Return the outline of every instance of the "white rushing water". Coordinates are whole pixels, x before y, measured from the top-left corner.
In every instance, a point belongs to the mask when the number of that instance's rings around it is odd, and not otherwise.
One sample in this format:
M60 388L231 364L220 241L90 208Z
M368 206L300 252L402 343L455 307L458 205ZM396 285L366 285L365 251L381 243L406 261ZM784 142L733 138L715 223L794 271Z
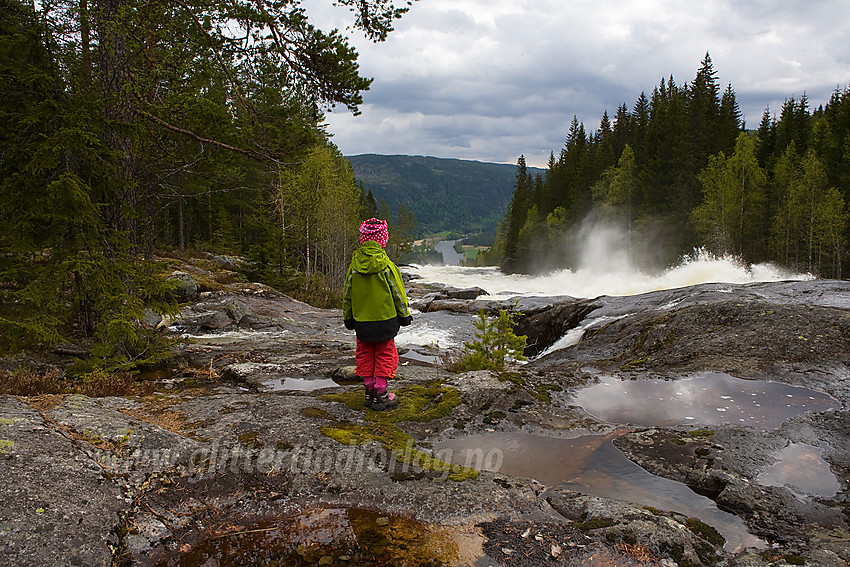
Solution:
M564 270L541 276L514 275L505 274L493 267L477 268L453 266L413 266L404 269L421 277L424 282L447 284L458 288L479 287L489 292L490 297L541 296L567 295L578 298L591 298L603 295L624 296L684 287L705 283L721 283L740 284L789 280L803 280L814 279L808 274L795 274L771 264L746 265L733 256L716 257L703 250L697 250L693 255L683 258L679 264L655 275L645 273L624 263L616 265L606 261L587 262L587 267L575 270Z

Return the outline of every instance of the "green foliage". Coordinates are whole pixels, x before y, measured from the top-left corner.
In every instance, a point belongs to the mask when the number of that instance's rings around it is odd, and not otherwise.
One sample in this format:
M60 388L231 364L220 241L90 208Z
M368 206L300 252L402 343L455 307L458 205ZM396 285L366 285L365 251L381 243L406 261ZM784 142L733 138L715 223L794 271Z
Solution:
M306 275L305 287L319 275L332 288L340 289L352 253L357 244L357 229L359 225L361 193L355 184L349 165L334 146L328 145L314 148L298 166L280 170L278 181L278 191L275 197L278 238L278 249L271 254L277 257L278 275L283 271L283 266L293 266Z
M387 202L387 212L396 212L403 203L418 221L414 236L436 235L445 231L464 233L495 230L499 221L505 213L514 183L514 169L511 165L417 156L387 156L367 154L349 157L356 179L372 192L378 201L383 200Z
M12 3L3 3L4 32L1 50L17 60L16 71L2 74L4 92L19 93L18 104L9 105L3 115L3 135L18 136L11 155L4 154L0 193L9 213L0 218L0 273L2 309L0 313L0 334L3 353L16 352L27 347L52 345L73 336L90 344L96 362L125 368L158 358L167 351L167 344L140 325L145 307L167 314L177 307L168 300L168 290L154 263L133 256L126 234L111 226L98 184L108 172L95 170L87 161L104 157L102 145L69 100L54 89L60 81L39 35L28 31L41 29L38 18L26 8Z
M681 85L664 78L649 96L642 92L631 110L624 103L617 110L613 123L605 112L596 131L588 134L574 118L560 153L552 155L541 183L530 174L522 156L518 159L513 195L492 251L506 271L535 272L578 267L580 242L575 236L589 218L618 224L628 235L628 244L636 256L649 260L648 268L662 268L698 247L739 256L747 263L773 261L829 277L842 277L848 267L845 249L850 233L850 222L846 208L850 183L850 89L837 90L826 105L811 113L806 96L785 100L778 121L766 109L756 134L746 132L732 85L722 91L711 58L707 53L692 82ZM658 233L664 233L664 247L658 245Z
M508 360L527 360L523 353L526 346L526 335L517 336L513 331L515 325L513 314L501 309L496 317L491 317L481 309L474 323L476 330L475 339L472 343L464 342L464 354L454 367L459 372L475 370L485 370L504 371Z
M708 166L697 175L704 188L703 202L691 213L698 234L709 248L721 254L731 253L744 257L764 256L764 250L755 249L756 244L765 243L758 233L762 227L761 222L765 213L767 176L758 163L755 152L755 142L747 133L741 133L737 139L734 153L728 160L722 152L710 157Z
M254 262L257 279L301 281L303 291L332 299L345 271L362 206L350 167L328 141L320 109L340 103L355 113L372 80L360 76L356 53L340 32L315 29L300 2L255 3L239 0L228 4L124 0L81 3L64 0L41 5L37 14L30 3L8 0L0 3L0 91L5 95L0 114L0 196L5 212L0 222L0 351L11 352L69 341L83 343L93 356L77 365L81 373L100 367L129 368L168 356L170 346L140 323L146 309L165 314L177 309L159 267L150 260L156 248L197 248L244 255ZM354 26L376 42L385 39L395 20L407 11L410 2L370 0L362 2L340 1L354 13Z
M797 155L793 144L777 161L777 194L780 206L773 223L773 237L781 256L785 262L813 273L828 271L828 275L840 278L842 271L842 257L847 238L848 215L845 209L845 198L836 187L831 187L823 162L814 150L809 150L801 160Z

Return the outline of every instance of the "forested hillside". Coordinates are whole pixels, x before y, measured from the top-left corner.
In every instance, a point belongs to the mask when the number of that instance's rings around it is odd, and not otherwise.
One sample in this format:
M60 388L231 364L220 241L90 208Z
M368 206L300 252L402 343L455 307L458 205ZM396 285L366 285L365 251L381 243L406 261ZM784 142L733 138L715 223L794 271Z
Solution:
M349 164L328 140L321 111L335 103L355 113L372 81L360 76L356 52L341 33L314 28L300 3L102 0L42 2L3 0L0 9L0 193L4 213L0 219L0 352L81 340L91 352L89 367L130 368L164 353L156 334L140 324L149 309L166 314L177 306L166 277L174 267L158 259L211 251L246 256L250 277L288 290L334 289L342 281L351 250L356 244L362 203ZM338 0L335 4L350 7L352 24L375 42L385 39L394 21L408 11L410 2Z
M403 203L417 220L417 234L422 236L447 230L464 233L493 230L504 215L515 186L515 167L511 165L419 156L383 155L367 154L349 157L355 177L373 195L377 202L384 201L394 216Z
M649 96L642 92L631 108L621 104L613 118L604 112L598 128L590 133L575 118L560 153L552 156L544 176L531 175L521 157L517 163L515 189L495 250L506 270L526 272L576 266L579 260L578 235L590 224L605 223L619 227L625 236L623 244L637 261L643 260L656 268L667 265L699 245L719 254L736 254L748 262L774 261L791 268L829 277L840 277L850 269L845 251L850 231L846 206L850 189L850 89L836 90L829 102L812 111L806 96L788 98L776 115L767 107L756 131L746 131L731 83L722 88L708 53L691 83L677 84L672 77L661 80Z

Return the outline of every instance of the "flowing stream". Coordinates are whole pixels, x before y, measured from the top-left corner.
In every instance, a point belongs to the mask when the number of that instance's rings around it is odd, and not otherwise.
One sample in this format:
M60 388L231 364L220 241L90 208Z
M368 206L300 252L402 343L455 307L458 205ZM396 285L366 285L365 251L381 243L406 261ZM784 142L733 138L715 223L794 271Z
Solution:
M683 258L679 264L660 273L652 274L646 273L626 263L614 264L604 260L608 253L601 250L598 258L591 257L584 267L574 270L563 270L540 276L530 276L518 274L507 275L492 267L475 268L456 266L412 266L408 270L426 282L440 283L459 288L480 287L490 294L490 298L525 296L553 296L564 295L580 298L591 298L603 295L618 296L634 295L653 291L686 287L703 283L725 283L740 284L789 280L808 280L813 278L808 274L797 274L786 271L771 264L745 265L733 256L717 257L703 250L696 250L693 255Z
M601 296L628 296L663 290L681 288L707 283L728 284L743 284L792 280L801 281L814 279L808 274L791 273L770 264L746 265L731 256L716 257L702 250L695 251L693 255L683 258L679 264L660 273L648 274L632 266L624 260L621 264L610 259L618 254L601 249L595 254L589 254L584 267L574 270L564 270L541 276L505 274L494 267L469 267L450 265L415 265L402 267L403 272L419 278L423 282L461 288L480 287L490 295L481 296L479 300L508 299L522 297L568 296L576 298L593 298ZM410 349L408 359L436 363L436 352L460 348L464 342L474 339L474 330L470 317L446 312L415 314L415 324L402 329L395 342L403 349ZM568 347L579 341L587 327L608 320L588 320L565 336L546 352Z

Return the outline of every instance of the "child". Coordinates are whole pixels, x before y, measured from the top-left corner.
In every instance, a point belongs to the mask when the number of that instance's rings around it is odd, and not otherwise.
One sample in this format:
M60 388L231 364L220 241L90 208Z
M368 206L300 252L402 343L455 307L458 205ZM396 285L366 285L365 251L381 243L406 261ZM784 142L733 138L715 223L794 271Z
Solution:
M384 249L388 240L387 221L371 218L360 225L360 246L354 253L346 276L343 297L343 312L345 328L356 331L356 374L363 379L366 392L364 405L378 411L393 408L399 403L395 394L387 392L387 380L395 377L398 364L398 354L394 340L401 326L408 326L412 320L402 279L398 268L387 256Z

